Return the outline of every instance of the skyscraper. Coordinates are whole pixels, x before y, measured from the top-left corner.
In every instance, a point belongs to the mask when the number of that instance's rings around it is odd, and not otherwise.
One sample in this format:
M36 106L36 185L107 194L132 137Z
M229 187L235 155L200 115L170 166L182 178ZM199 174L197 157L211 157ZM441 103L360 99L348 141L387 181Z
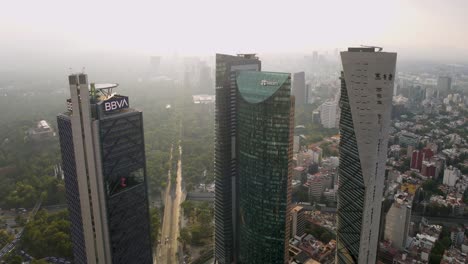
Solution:
M320 107L320 116L321 124L326 128L335 128L336 126L337 118L336 120L337 114L337 102L334 100L326 100Z
M199 85L198 93L213 94L213 82L211 68L205 63L200 63L199 66Z
M290 227L289 208L291 196L292 151L293 137L294 103L290 93L291 77L286 73L258 72L261 62L253 55L230 56L217 54L216 103L216 126L215 171L216 188L215 195L215 258L218 263L285 263L288 259L288 243Z
M234 153L236 151L235 144L237 122L236 124L237 106L237 90L235 82L237 70L242 70L261 71L261 61L253 54L248 54L235 56L220 54L216 54L216 88L215 135L216 139L215 144L215 157L214 161L215 185L215 258L220 263L232 263L236 254L234 242L235 214L236 200L235 191L237 176L237 162Z
M305 74L304 72L293 73L292 86L292 91L295 98L296 105L302 105L307 103L308 99L306 95L308 95L308 93L306 93Z
M150 59L150 75L153 76L157 76L160 72L159 73L161 58L160 56L151 56Z
M70 216L74 258L74 263L152 263L152 256L147 191L142 112L129 108L128 97L111 93L116 84L88 85L87 74L71 74L69 79L71 98L67 100L69 110L57 116L68 207Z
M378 245L378 240L383 190L388 137L391 115L392 96L396 61L396 53L381 52L381 49L361 47L363 48L349 48L347 52L341 52L343 67L341 79L341 90L340 105L341 109L340 128L341 139L339 148L340 150L337 234L337 263L375 263Z
M451 78L447 76L440 76L437 81L437 95L442 98L448 94L451 89Z
M406 247L406 243L408 236L409 228L411 220L411 206L412 198L407 196L405 193L399 193L395 195L395 200L385 217L386 218L384 230L384 238L392 243L392 246L400 250L404 250Z

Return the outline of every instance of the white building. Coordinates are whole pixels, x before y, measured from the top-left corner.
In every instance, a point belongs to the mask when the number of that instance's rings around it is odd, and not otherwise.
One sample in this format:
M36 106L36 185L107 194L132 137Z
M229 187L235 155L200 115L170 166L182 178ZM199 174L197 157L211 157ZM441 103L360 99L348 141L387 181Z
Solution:
M444 171L443 184L452 187L454 187L461 174L460 170L451 166L448 166Z
M293 152L296 153L299 151L300 145L300 136L294 136L293 145Z
M334 128L336 127L337 109L337 102L334 100L326 100L320 107L320 114L321 124L326 128Z
M393 203L386 216L384 238L392 243L392 246L400 250L404 250L406 246L406 242L408 237L409 228L411 220L411 200L407 199L407 193L400 193L395 196L395 202Z
M33 128L29 130L29 135L32 140L39 141L45 139L50 138L55 136L55 132L45 120L40 120L37 124L36 128Z
M376 263L377 254L382 201L389 134L391 119L392 100L397 53L381 52L382 48L370 47L360 47L358 48L350 48L345 52L341 52L343 67L341 78L341 95L339 104L341 109L340 126L340 166L337 215L337 263Z
M314 147L311 149L310 150L312 154L312 159L314 163L319 164L321 163L322 157L322 148L318 147Z

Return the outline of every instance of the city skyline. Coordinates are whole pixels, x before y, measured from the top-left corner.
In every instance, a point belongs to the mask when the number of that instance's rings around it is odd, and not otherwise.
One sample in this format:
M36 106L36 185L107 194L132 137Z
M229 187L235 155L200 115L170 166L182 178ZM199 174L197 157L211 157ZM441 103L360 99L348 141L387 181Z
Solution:
M468 263L468 67L468 0L331 0L327 1L241 0L140 0L130 1L112 0L67 2L60 0L6 2L0 10L0 227L0 262L11 264L29 263L86 264L314 264L457 264Z

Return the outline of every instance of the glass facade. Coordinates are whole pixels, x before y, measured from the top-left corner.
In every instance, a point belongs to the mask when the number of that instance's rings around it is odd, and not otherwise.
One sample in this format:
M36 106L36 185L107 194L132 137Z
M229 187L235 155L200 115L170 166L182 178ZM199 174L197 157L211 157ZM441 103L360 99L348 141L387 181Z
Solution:
M261 62L254 54L248 54L235 56L216 54L216 65L215 176L216 189L215 194L215 263L285 263L288 259L289 218L288 217L290 197L290 172L292 168L292 133L294 118L294 105L291 95L291 79L289 74L260 72Z
M354 131L353 120L351 112L346 84L342 72L341 83L341 88L340 105L341 109L340 126L340 133L341 137L340 142L339 189L338 193L337 224L337 263L357 263L359 258L360 243L362 222L364 206L365 189L355 132Z
M71 100L69 99L68 112L61 114L57 117L68 207L71 224L71 236L73 244L74 263L153 264L149 210L146 177L146 163L142 112L128 108L128 97L101 93L100 99L96 99L95 91L89 89L86 74L71 74L69 78ZM112 109L103 108L102 105L113 101Z
M152 263L151 245L148 204L146 185L145 154L144 149L143 126L142 113L137 111L131 111L107 116L99 120L99 130L104 184L106 192L107 218L112 258L112 263Z
M261 67L261 63L259 59L254 56L235 56L220 54L216 54L216 101L215 124L215 162L214 166L215 180L215 256L216 262L222 264L235 262L237 259L237 253L238 242L236 228L237 217L236 200L236 196L237 162L235 154L236 150L235 144L237 121L237 90L235 82L236 75L236 71L240 69L258 71Z
M237 120L238 124L237 151L239 166L238 177L239 185L238 190L239 212L239 263L285 263L289 257L284 253L289 235L287 225L289 202L288 195L290 159L290 145L291 113L290 78L289 74L257 72L240 72L237 81L239 98Z

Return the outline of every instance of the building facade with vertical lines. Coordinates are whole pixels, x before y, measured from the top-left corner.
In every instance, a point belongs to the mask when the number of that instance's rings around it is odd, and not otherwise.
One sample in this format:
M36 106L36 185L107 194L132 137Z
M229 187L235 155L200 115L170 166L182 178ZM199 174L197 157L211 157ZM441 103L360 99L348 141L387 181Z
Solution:
M292 149L293 142L294 100L291 94L291 74L283 73L260 72L260 61L252 55L231 56L227 55L217 55L216 132L215 167L216 186L215 197L215 258L218 263L285 263L289 260L288 251L288 243L290 228L289 207L291 196Z
M235 56L220 54L216 54L216 83L215 138L215 156L214 160L215 186L215 258L218 263L232 263L237 261L236 247L235 243L236 223L236 197L237 161L234 154L236 150L235 146L237 121L237 98L236 75L238 70L242 70L261 71L261 61L253 54L248 54Z
M343 71L341 76L340 119L339 127L341 136L339 149L340 153L338 202L337 219L337 250L336 263L375 263L377 253L385 168L387 156L387 148L391 116L392 98L396 61L396 53L381 52L381 49L372 48L350 48L345 52L341 52Z
M147 194L146 173L142 112L129 108L128 97L111 93L115 85L110 84L102 85L88 84L87 74L74 74L69 77L71 97L68 101L68 111L57 116L64 172L67 202L70 216L74 258L74 263L152 263L152 254L150 232L149 211Z

